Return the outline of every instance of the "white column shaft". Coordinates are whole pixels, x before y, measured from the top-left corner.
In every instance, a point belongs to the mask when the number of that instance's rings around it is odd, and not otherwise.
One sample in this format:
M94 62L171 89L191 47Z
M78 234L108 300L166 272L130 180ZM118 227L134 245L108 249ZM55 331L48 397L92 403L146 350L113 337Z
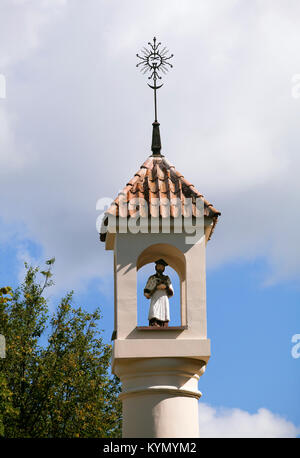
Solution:
M201 394L198 390L198 381L205 369L205 362L200 360L187 358L144 358L146 359L121 360L115 361L115 372L122 381L122 392L120 396L123 407L123 437L146 438L191 438L199 436L198 403Z

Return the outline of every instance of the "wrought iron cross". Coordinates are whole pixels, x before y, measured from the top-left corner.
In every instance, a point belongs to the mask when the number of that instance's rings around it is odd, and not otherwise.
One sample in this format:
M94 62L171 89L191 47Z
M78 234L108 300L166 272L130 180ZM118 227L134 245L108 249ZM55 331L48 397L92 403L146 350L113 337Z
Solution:
M150 72L148 79L153 80L153 85L148 84L148 86L154 90L154 100L155 118L155 122L157 122L157 102L156 91L163 86L163 84L157 85L157 81L162 79L161 73L166 74L169 69L173 67L169 60L173 57L173 53L167 58L168 51L169 52L167 48L160 49L161 43L156 43L156 37L153 38L153 43L148 42L149 48L143 47L141 51L142 55L141 57L138 53L136 56L140 59L140 62L136 65L137 67L141 66L141 72L144 74Z

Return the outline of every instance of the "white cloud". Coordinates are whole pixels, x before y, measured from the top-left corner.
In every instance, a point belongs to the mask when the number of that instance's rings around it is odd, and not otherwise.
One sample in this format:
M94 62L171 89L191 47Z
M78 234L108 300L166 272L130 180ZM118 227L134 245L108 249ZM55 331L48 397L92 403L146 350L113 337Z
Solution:
M2 62L0 71L7 79L7 98L0 101L1 132L0 136L1 160L0 176L1 216L8 224L13 221L43 248L46 257L56 256L56 277L65 288L77 288L85 285L89 278L108 274L107 262L111 257L100 243L95 230L96 202L101 197L114 197L150 153L151 125L153 118L152 95L143 76L137 73L135 53L155 34L174 52L174 67L159 95L158 106L164 155L223 213L208 250L209 265L218 265L237 258L266 257L271 269L264 280L269 283L299 277L300 268L299 211L300 183L298 179L300 157L298 153L300 101L291 97L291 76L300 72L298 55L300 6L298 1L283 2L278 0L245 2L237 0L180 2L172 0L147 2L99 1L82 2L44 1L24 1L2 2L0 37Z
M0 29L0 68L7 68L20 61L29 58L32 53L40 47L41 43L41 36L47 27L51 22L59 17L62 12L64 6L66 6L67 0L2 0L0 7L1 28Z
M259 409L257 413L251 414L246 411L236 409L214 408L201 402L199 404L199 425L200 437L205 438L288 438L297 437L300 433L300 427L296 427L293 423L280 416L275 414L264 408Z
M32 255L26 246L21 241L21 243L17 245L16 249L17 253L17 258L19 262L21 267L18 274L18 279L19 283L22 283L24 279L26 271L25 264L26 263L30 265L35 266L38 264L38 259Z

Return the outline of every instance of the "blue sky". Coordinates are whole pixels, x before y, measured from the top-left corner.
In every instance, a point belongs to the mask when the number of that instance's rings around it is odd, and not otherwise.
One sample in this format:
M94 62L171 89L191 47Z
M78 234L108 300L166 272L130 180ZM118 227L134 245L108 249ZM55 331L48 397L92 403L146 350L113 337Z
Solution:
M300 426L300 401L299 397L300 359L291 358L292 336L300 333L299 290L300 268L300 223L299 140L300 94L300 6L298 0L252 0L199 0L131 1L111 0L64 0L38 1L2 0L0 10L0 81L6 80L6 94L0 89L0 283L15 286L22 278L24 261L42 265L45 259L55 256L55 285L49 293L51 308L69 290L75 290L75 303L91 310L101 305L105 339L109 342L113 327L113 254L105 251L97 236L96 219L101 211L95 207L98 200L108 201L114 198L149 155L153 117L152 94L136 68L136 52L155 35L174 53L174 67L159 95L158 110L164 154L176 167L222 214L207 250L207 291L208 335L212 343L212 357L198 387L203 393L201 416L206 425L205 434L229 435L228 424L245 435L248 428L255 435L296 435ZM139 293L139 321L146 320L146 301ZM140 289L149 271L148 266L139 277ZM178 309L175 296L170 305ZM178 290L176 275L172 279Z
M228 265L226 269L219 269L208 274L208 316L209 334L212 340L212 357L202 384L205 395L205 402L232 407L238 406L252 413L260 407L264 407L289 418L299 425L299 415L300 395L298 391L300 370L299 361L291 357L291 336L298 333L297 328L299 320L299 289L294 285L263 287L260 283L261 272L266 268L264 260L258 260L251 263L236 263Z

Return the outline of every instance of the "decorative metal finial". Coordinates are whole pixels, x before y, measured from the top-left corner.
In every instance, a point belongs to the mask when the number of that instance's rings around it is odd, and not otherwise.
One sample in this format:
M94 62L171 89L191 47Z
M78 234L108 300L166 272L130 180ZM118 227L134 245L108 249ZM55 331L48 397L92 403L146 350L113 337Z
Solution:
M160 42L156 44L156 37L153 38L153 44L148 41L149 48L143 47L142 51L142 57L138 54L136 55L141 61L136 65L137 67L142 66L140 71L144 74L150 72L148 79L153 80L154 85L148 84L148 86L154 90L154 101L155 119L153 124L152 149L154 155L160 155L161 145L160 139L159 124L157 120L157 100L156 91L163 86L163 84L157 85L157 81L162 79L161 73L166 74L173 65L169 61L173 56L173 54L167 57L169 52L167 48L159 49L161 45Z

